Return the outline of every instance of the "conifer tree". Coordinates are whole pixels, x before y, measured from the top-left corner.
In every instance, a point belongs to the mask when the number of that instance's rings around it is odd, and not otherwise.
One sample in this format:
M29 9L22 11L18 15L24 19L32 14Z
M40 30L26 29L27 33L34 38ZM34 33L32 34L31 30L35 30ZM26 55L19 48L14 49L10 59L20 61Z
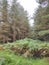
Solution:
M34 19L35 23L34 21L34 31L36 34L38 39L43 40L47 40L45 41L49 40L49 1L48 0L44 1L46 0L39 0L40 5L37 11L36 12Z

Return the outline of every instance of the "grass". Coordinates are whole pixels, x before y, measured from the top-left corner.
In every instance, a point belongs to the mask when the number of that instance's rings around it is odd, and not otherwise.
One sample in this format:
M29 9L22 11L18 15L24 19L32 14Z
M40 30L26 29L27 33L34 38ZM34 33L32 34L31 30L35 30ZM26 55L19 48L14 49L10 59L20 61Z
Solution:
M24 44L28 44L28 45L30 49L33 48L37 48L35 47L39 48L43 47L44 48L48 47L49 49L49 43L47 42L42 42L38 40L34 40L26 38L22 40L17 40L16 42L9 44L11 43L3 44L2 46L7 49L4 50L0 50L0 65L49 65L49 57L48 59L46 58L39 59L38 57L37 59L31 58L26 58L22 56L18 55L16 55L12 52L8 49L13 45L16 46L18 44L19 44L21 48L23 45Z
M7 50L3 51L0 51L0 58L4 59L3 58L5 59L4 62L2 62L3 65L49 65L49 60L48 62L46 58L40 59L35 59L31 58L33 59L29 58L25 58L21 56L17 55L15 55L11 53ZM1 65L1 60L0 59L0 63Z

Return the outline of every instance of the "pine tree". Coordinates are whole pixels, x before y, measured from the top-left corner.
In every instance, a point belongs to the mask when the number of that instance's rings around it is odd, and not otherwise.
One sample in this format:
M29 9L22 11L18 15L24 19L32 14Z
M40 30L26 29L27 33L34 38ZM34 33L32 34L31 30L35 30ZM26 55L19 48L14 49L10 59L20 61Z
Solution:
M39 0L40 5L35 15L34 22L35 20L34 25L34 32L36 32L37 38L41 40L47 40L45 41L49 40L49 1L47 0L48 1L43 0Z
M29 27L27 15L22 6L18 3L16 2L18 1L14 0L13 1L11 9L11 14L12 24L13 36L13 41L16 41L14 40L22 38L26 37L26 35L28 32Z
M2 16L3 22L7 22L8 20L7 21L8 17L7 19L8 14L8 10L7 10L8 8L8 4L7 0L2 0Z
M29 28L29 24L27 14L26 10L25 12L23 8L17 1L18 0L13 0L11 4L13 5L9 6L11 5L8 5L8 1L6 0L1 0L1 3L3 4L0 4L1 8L2 9L0 9L2 14L0 20L2 20L0 23L0 42L4 42L2 43L8 42L12 42L18 39L22 39L28 36ZM7 7L10 6L9 8ZM2 5L2 6L1 7L1 5Z

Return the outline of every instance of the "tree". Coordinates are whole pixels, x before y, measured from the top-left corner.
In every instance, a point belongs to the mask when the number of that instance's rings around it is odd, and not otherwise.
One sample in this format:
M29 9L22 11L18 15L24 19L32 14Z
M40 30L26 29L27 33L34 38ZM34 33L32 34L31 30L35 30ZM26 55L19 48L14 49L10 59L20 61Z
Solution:
M8 20L7 15L8 17L8 9L7 11L8 7L8 3L7 0L2 0L2 18L3 22L7 22Z
M18 3L16 2L18 1L14 0L13 1L11 9L11 16L10 14L12 21L12 25L13 37L13 41L17 40L15 39L20 39L26 37L27 32L28 33L27 29L28 31L29 27L27 15L22 6Z
M46 40L46 41L49 40L48 38L49 38L49 1L45 1L45 0L39 0L40 5L36 13L34 19L35 22L34 22L34 32L38 34L36 34L38 39L40 39L40 40ZM46 4L44 4L46 2ZM48 2L48 3L47 3ZM47 4L47 5L46 5ZM46 5L46 6L45 5Z
M29 25L27 13L28 12L24 11L24 8L16 1L18 0L13 0L11 4L13 5L10 5L12 6L8 5L8 1L6 0L1 0L1 4L0 5L1 9L0 9L2 14L0 20L1 20L0 25L0 42L4 42L2 43L8 42L12 42L17 40L18 39L22 39L28 36L29 29ZM9 8L7 7L9 6ZM2 5L2 6L1 7L1 5Z

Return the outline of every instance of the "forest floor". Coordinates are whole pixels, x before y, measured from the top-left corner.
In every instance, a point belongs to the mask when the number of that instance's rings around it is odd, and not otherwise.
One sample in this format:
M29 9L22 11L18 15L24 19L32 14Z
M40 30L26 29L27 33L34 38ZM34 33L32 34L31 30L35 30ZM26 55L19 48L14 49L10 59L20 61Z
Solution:
M12 54L7 51L0 51L0 65L49 65L49 59L45 58L41 59L33 59L29 58L31 59L27 58L24 58L24 57Z
M18 46L22 48L22 45L25 44L30 44L28 45L30 49L32 49L36 47L37 48L38 47L39 48L44 47L45 48L49 47L48 41L46 44L46 42L42 42L38 40L26 39L28 38L21 40L17 40L17 41L13 43L3 44L4 45L0 44L0 65L49 65L49 57L44 58L46 57L42 58L35 58L31 57L33 58L25 57L21 56L23 55L16 54L10 50L9 50L12 46L13 48L13 44L16 48L17 44L21 44Z

